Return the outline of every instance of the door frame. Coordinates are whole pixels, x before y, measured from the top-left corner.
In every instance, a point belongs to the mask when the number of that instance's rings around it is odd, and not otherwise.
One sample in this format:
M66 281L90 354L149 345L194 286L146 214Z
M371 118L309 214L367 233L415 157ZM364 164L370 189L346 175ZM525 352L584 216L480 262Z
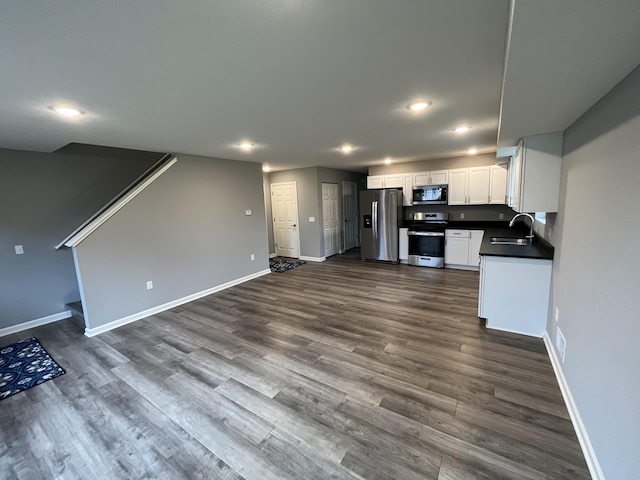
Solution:
M342 225L342 215L340 209L340 184L336 182L321 182L322 210L323 216L322 214L323 248L323 255L327 257L326 245L324 243L324 224L325 220L324 215L324 185L336 185L336 219L337 227L338 231L336 237L338 244L334 253L328 254L331 256L336 254L340 254L344 253L342 242L342 237L341 233Z
M359 206L359 201L358 182L350 181L342 180L342 209L343 225L347 217L345 210L344 193L345 187L344 189L345 184L351 184L352 189L354 193L355 203L354 201L355 209L355 220L356 224L355 239L355 245L350 248L355 248L360 246L360 229ZM346 226L343 230L343 240L342 238L343 246L343 252L348 250L346 239L347 229Z
M273 192L273 187L276 186L293 185L295 190L295 195L296 231L298 256L293 258L301 258L300 230L299 213L299 208L297 192L297 181L291 181L289 182L278 182L270 183L271 207L271 215L274 247L276 256L278 256L277 239L277 233L274 209Z

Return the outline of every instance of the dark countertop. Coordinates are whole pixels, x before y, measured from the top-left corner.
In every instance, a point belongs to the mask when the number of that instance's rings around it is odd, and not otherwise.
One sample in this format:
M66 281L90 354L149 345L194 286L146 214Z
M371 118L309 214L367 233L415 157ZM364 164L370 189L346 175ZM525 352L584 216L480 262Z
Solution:
M554 247L541 237L536 234L532 243L526 246L510 245L491 245L490 240L491 237L524 237L529 233L528 222L526 227L522 222L517 222L512 229L508 227L508 221L449 221L445 228L451 229L484 230L483 240L478 254L486 256L497 256L523 258L542 259L552 260L554 255ZM410 225L410 221L406 220L403 223L404 228Z
M489 238L498 236L503 237L523 237L530 233L526 230L513 228L494 227L484 229L484 234L482 243L479 252L481 256L496 256L553 260L554 253L554 247L542 238L536 235L531 244L526 246L510 245L492 245Z

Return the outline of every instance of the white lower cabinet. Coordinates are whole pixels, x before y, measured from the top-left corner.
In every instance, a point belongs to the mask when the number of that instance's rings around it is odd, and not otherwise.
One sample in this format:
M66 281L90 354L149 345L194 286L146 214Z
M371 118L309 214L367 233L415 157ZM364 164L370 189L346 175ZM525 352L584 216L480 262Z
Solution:
M490 328L538 337L542 337L546 329L552 266L552 260L493 256L481 256L478 316L486 319L486 326Z
M451 229L445 230L445 266L450 268L475 269L479 269L479 252L482 241L484 230Z
M408 250L408 228L399 228L399 259L400 263L408 263L408 259L409 255Z

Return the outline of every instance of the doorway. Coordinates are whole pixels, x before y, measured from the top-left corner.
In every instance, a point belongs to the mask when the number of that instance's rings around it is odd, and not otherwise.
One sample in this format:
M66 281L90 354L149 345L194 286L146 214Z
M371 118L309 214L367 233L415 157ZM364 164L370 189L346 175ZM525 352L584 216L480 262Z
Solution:
M338 204L338 184L328 183L322 183L323 226L324 250L324 256L327 257L338 253L340 249L340 228Z
M275 183L271 184L272 209L273 222L274 242L276 256L299 258L299 232L297 192L296 182L287 182L285 183Z
M342 183L343 189L343 204L344 230L344 250L346 251L359 245L359 234L358 225L359 221L358 216L358 207L357 203L358 199L358 186L356 182L343 181Z

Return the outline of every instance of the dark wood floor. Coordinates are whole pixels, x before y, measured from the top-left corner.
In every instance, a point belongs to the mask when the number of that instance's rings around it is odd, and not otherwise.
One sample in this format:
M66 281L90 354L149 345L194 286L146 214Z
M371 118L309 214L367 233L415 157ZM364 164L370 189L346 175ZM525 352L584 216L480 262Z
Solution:
M590 478L542 341L517 335L486 331L476 318L478 273L361 262L349 252L320 264L309 263L283 274L274 273L93 338L85 338L73 322L67 320L0 339L2 345L35 335L68 374L0 402L0 478L7 479L181 479L327 479L579 479Z

